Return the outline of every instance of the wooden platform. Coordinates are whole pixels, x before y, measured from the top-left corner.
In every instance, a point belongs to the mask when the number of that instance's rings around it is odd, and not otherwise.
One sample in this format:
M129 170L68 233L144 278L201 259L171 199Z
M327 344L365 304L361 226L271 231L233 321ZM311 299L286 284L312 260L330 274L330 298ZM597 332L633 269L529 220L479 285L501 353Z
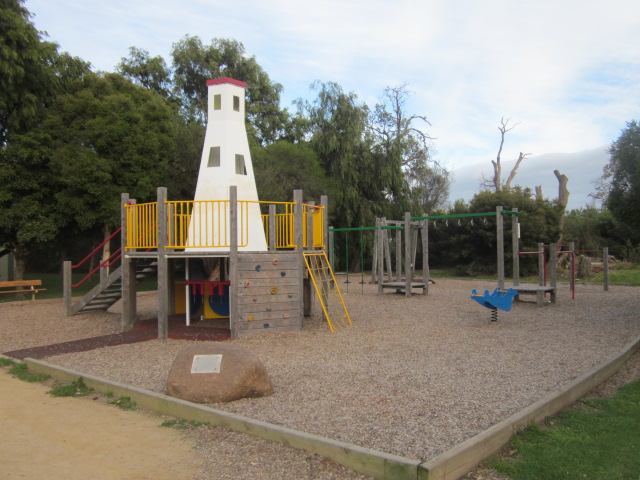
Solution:
M391 288L396 289L397 292L405 291L406 287L406 282L382 282L382 289ZM427 285L423 282L411 282L411 289L416 288L422 288L424 293Z
M546 293L550 293L550 302L555 305L556 301L556 288L552 286L530 285L517 285L519 286L504 287L507 288L511 288L517 291L518 295L517 299L520 300L519 296L522 294L535 294L537 297L537 305L541 308L544 304L544 297Z

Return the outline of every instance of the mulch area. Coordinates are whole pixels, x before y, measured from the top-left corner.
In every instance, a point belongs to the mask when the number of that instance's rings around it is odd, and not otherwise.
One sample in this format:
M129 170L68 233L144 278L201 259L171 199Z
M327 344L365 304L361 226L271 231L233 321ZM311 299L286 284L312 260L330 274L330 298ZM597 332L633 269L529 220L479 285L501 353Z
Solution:
M148 319L141 322L135 327L129 331L48 345L40 346L5 352L4 355L19 359L31 358L39 359L62 354L86 351L112 346L142 342L157 339L157 319ZM171 315L169 319L169 338L177 340L206 341L224 341L230 339L230 330L226 328L210 326L199 326L197 322L189 326L185 325L184 315Z

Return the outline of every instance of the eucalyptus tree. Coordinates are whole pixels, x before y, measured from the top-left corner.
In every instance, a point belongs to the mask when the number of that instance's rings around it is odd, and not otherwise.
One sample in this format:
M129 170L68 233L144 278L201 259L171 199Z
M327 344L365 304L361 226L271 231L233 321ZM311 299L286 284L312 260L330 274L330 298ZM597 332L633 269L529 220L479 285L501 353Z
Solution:
M133 84L119 74L88 74L71 86L68 93L57 96L42 122L42 135L46 136L51 168L58 190L55 196L59 210L82 230L101 228L106 236L119 224L120 194L127 191L141 202L154 199L156 189L168 175L168 167L175 154L174 112L160 95Z
M314 82L311 87L319 92L317 98L311 102L299 100L298 105L308 121L310 136L310 144L317 154L324 171L334 186L335 193L332 199L334 225L343 227L371 225L377 213L381 214L384 208L385 177L375 166L376 160L371 151L371 146L366 137L368 110L367 106L359 102L355 93L345 93L337 83L329 82Z
M58 45L43 40L44 33L38 32L30 20L31 15L21 0L7 0L0 3L0 63L2 71L0 78L0 245L14 252L16 263L16 278L21 280L28 261L34 250L55 239L66 221L53 198L58 186L50 166L50 150L47 144L48 138L41 128L43 117L57 95L64 91L72 80L80 78L91 70L89 64L80 59L58 51Z
M173 45L172 56L174 91L181 99L181 103L191 115L204 121L207 108L207 90L206 81L211 78L230 77L247 82L247 98L246 111L248 123L248 134L259 144L270 143L279 139L286 127L288 116L287 112L281 109L279 103L283 86L270 80L268 75L258 63L254 56L247 56L243 44L235 40L214 38L209 45L205 45L198 36L186 36Z
M0 4L0 66L2 74L0 76L0 145L5 145L10 135L26 132L37 121L40 110L54 93L55 86L54 77L51 66L58 49L55 44L43 41L42 37L30 20L31 14L23 5L25 0L3 0Z
M627 127L623 130L617 140L613 142L609 150L611 156L609 162L605 167L599 187L600 197L604 199L605 205L615 218L628 228L630 233L630 240L636 245L640 240L640 216L637 211L640 204L640 126L635 119L627 123Z
M405 209L418 209L422 212L431 212L437 208L445 206L451 182L451 174L434 159L432 143L433 139L426 131L431 124L424 115L413 114L409 113L408 100L411 93L406 83L396 87L386 87L380 103L376 105L369 119L369 131L372 136L374 152L383 157L382 167L393 180L394 187L391 193L395 201ZM405 202L408 197L411 202L410 206Z

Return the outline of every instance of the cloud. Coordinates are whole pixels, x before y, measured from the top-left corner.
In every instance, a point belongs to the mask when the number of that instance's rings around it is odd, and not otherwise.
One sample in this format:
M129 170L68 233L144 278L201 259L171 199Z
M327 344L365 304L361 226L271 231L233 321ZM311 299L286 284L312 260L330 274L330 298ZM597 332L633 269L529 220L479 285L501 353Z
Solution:
M603 168L609 161L608 146L603 146L571 154L555 153L529 157L523 161L512 184L530 188L533 192L538 185L542 186L542 191L545 198L554 199L558 197L558 183L553 171L557 169L569 178L568 189L570 193L568 208L575 209L594 204L595 200L588 196L596 191L594 183L602 174ZM490 161L485 162L459 168L454 171L454 182L451 189L450 198L452 204L455 200L462 199L468 201L479 191L482 178L491 179L493 175L493 168ZM515 159L503 159L502 163L503 181L508 176L515 163Z
M170 46L187 34L200 36L205 43L216 37L240 40L273 80L284 85L283 106L300 97L310 99L309 85L315 80L334 81L372 106L387 87L407 83L414 92L408 105L412 112L428 116L440 161L454 167L486 161L494 156L499 142L497 127L502 116L522 123L510 134L506 153L515 157L519 151L541 154L552 151L576 152L610 143L638 112L637 87L640 82L640 58L633 46L640 43L640 4L634 0L613 0L597 3L578 0L497 0L445 2L433 0L350 0L319 0L312 2L286 0L230 2L154 0L91 2L76 0L27 0L27 6L35 15L36 27L48 30L64 49L93 63L97 68L111 70L133 45L169 60Z

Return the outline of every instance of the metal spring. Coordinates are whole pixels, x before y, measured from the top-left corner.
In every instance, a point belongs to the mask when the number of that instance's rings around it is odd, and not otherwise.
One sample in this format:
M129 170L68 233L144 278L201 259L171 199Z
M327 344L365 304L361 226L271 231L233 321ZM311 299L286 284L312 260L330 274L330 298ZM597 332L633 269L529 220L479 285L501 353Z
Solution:
M497 322L498 318L498 312L496 308L491 308L491 321L493 322Z

